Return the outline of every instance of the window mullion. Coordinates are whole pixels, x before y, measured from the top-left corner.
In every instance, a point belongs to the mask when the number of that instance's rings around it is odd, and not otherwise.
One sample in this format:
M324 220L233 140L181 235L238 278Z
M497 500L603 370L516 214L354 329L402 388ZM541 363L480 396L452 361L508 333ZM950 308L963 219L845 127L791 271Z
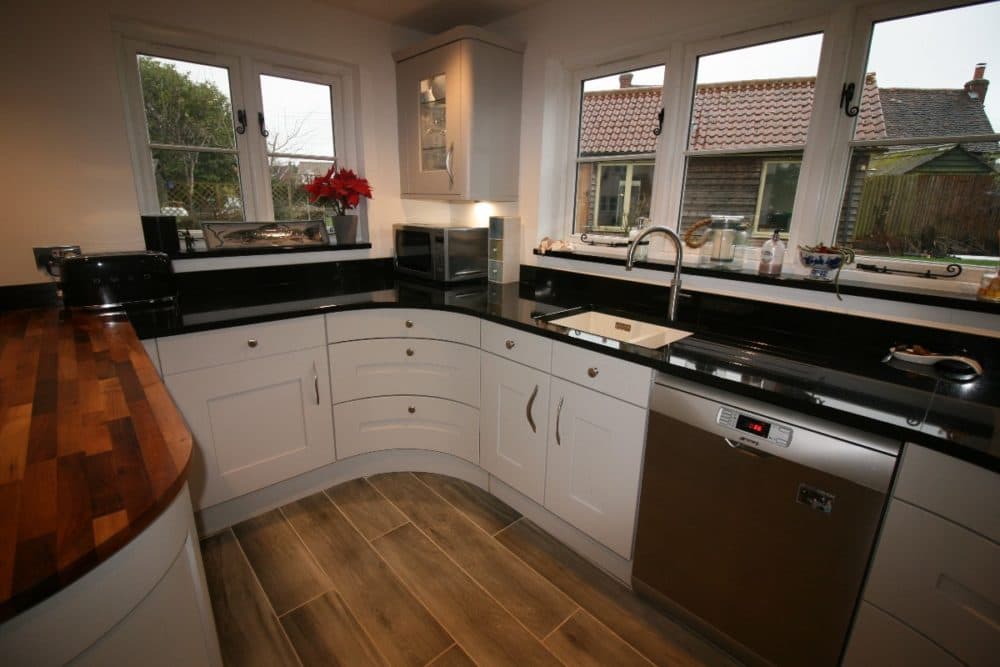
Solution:
M261 134L257 114L263 110L259 84L259 68L255 60L245 55L240 58L242 99L247 115L247 132L238 139L241 159L241 174L245 174L244 178L247 185L247 199L252 205L252 216L249 211L247 220L274 220L273 206L270 200L270 188L266 140Z

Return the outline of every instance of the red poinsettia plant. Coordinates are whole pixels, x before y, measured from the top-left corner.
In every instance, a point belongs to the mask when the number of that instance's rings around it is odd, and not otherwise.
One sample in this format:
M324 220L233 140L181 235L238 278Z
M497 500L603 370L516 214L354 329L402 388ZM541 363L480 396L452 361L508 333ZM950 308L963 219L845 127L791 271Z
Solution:
M346 211L356 208L360 202L361 197L372 198L372 192L369 182L365 179L360 177L352 170L342 168L338 171L333 164L324 176L316 176L311 183L307 183L303 187L309 194L309 202L332 207L335 215L344 215Z

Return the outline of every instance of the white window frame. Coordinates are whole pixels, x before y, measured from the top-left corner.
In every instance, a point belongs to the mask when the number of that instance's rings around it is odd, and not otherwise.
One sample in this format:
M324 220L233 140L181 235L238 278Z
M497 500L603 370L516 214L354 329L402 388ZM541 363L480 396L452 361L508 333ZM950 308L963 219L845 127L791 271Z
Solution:
M863 82L874 22L977 4L968 0L899 0L871 5L844 4L825 14L698 41L679 42L666 49L596 67L578 69L571 72L572 94L570 100L568 192L564 194L566 237L577 240L572 231L577 163L581 161L577 153L583 80L661 63L665 65L663 108L665 117L655 156L653 199L651 207L651 223L677 229L681 220L686 157L748 151L687 151L687 140L694 94L697 59L702 56L821 32L823 36L812 114L804 146L774 148L803 150L800 175L787 242L789 248L817 243L834 243L849 172L852 149L860 146L938 143L961 143L1000 140L1000 134L955 136L905 140L854 141L853 136L856 118L848 117L839 106L843 82ZM673 252L664 253L664 244L653 239L649 257L661 261L671 261ZM789 272L806 273L796 262L789 262ZM908 265L933 266L916 260L894 260ZM977 279L975 269L967 271L972 279ZM871 277L857 271L859 280Z
M220 66L229 68L233 112L243 107L247 113L247 131L235 140L239 158L245 220L251 221L270 221L274 219L266 141L259 131L256 114L262 107L259 75L267 74L330 86L336 163L363 174L364 164L356 123L357 109L358 66L288 51L280 51L250 44L236 43L197 33L116 20L112 25L131 156L140 211L140 215L159 215L159 204L149 146L143 100L136 62L137 55L141 53ZM366 205L363 201L357 210L364 220L366 215Z

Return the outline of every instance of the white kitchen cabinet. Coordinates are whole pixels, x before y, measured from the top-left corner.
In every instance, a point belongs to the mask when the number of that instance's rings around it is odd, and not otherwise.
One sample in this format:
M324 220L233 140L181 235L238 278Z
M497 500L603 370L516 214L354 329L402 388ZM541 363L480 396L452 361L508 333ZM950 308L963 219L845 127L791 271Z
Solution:
M334 407L334 419L336 426L338 459L376 451L399 449L416 449L442 452L463 458L475 464L479 464L479 410L459 402L425 396L383 396L363 399L339 404Z
M545 496L544 507L627 559L631 557L646 425L646 410L587 388L553 377L550 394Z
M858 614L848 647L849 664L879 664L880 656L890 650L901 655L920 654L928 664L944 664L947 660L922 648L930 640L958 663L975 666L995 664L1000 648L1000 545L995 541L998 531L996 500L1000 495L1000 474L912 444L906 446L863 595L864 603L889 615L907 631L892 634L897 646L888 646L873 639L882 636L878 614Z
M522 46L477 28L460 27L393 54L396 62L401 188L402 196L460 200L514 201L517 197L517 187L521 94Z
M192 466L192 489L196 508L208 507L334 461L334 446L326 347L313 348L203 369L168 375L164 381L195 437L197 457Z
M547 373L483 352L481 356L482 391L480 444L481 464L488 472L538 503L544 504L550 377Z
M478 407L480 396L479 348L452 342L424 339L383 338L338 343L329 346L333 402L337 404L347 401L382 395L418 395L441 397Z

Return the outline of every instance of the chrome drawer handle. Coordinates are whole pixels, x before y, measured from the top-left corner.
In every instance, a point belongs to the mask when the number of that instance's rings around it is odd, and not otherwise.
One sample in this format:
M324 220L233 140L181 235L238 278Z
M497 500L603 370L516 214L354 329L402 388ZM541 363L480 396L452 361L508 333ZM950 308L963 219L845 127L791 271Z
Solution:
M533 433L537 433L536 425L533 419L532 414L533 405L539 390L539 386L536 384L532 393L526 406L526 417Z
M409 406L408 409L408 411L410 414L414 414L415 412L415 407L413 406Z
M313 372L314 386L316 405L320 405L320 399L319 384L317 368L315 363L313 363Z
M594 367L590 367L587 371L588 375L590 378L594 378L598 376L599 372L598 368Z
M411 328L415 325L414 324L412 320L406 320L405 323L405 327L407 328Z
M414 354L414 350L411 348L407 348L406 351L406 355L409 356L413 356Z
M252 338L247 340L247 343L248 347L252 348L256 348L258 345L258 340L254 338Z
M556 439L557 445L561 445L560 425L561 413L564 403L565 397L561 397L557 408L556 427Z
M510 350L514 348L516 343L512 340L511 339L507 339L505 343L506 349Z

